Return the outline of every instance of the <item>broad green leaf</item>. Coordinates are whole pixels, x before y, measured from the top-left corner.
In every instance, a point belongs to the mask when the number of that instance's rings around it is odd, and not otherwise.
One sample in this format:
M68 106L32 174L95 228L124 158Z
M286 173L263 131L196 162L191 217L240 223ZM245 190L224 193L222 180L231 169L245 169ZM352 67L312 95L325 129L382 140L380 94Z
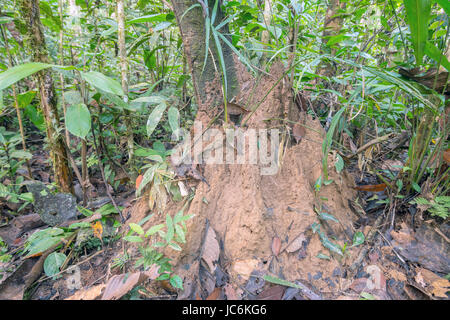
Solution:
M329 260L330 260L332 259L328 256L324 254L320 253L316 256L316 257L320 259Z
M421 192L421 188L416 182L412 182L412 186L415 191L420 193Z
M156 171L156 167L154 166L152 166L145 172L141 182L136 192L136 196L140 196L140 195L142 191L149 182L153 180L155 169Z
M365 240L364 234L360 231L359 231L354 234L352 247L355 246L357 246L363 244Z
M65 254L57 252L53 252L45 259L44 266L44 271L47 276L51 277L60 272L60 268L66 259L67 258Z
M185 238L185 234L182 227L179 224L175 224L175 231L179 238L180 238L181 242L181 243L185 243L186 242Z
M67 109L65 119L66 126L70 133L74 135L83 139L87 136L91 128L91 116L89 110L86 105L81 103L81 104L70 106Z
M36 62L32 62L30 63L22 64L9 69L1 73L0 74L0 91L23 79L41 70L51 67L53 65L49 64Z
M17 97L18 103L20 108L24 108L28 106L32 101L36 94L36 91L30 91L20 94L18 94Z
M162 22L166 21L166 18L167 14L163 14L159 13L158 14L154 14L143 16L127 21L127 24L131 24L149 22Z
M177 244L173 242L172 242L168 244L169 246L170 247L175 250L178 251L182 251L182 248Z
M84 80L94 87L105 92L121 96L125 96L121 86L119 82L99 72L93 71L88 72L80 72Z
M416 64L422 64L423 56L425 51L426 43L428 39L428 22L430 17L432 1L428 0L404 0L404 3L411 33L411 37L414 48L414 51L416 59Z
M342 157L338 154L337 156L337 160L335 164L335 166L337 173L339 173L343 170L344 166L344 162Z
M183 290L183 281L181 277L177 275L173 275L170 279L170 284L175 288Z
M134 223L130 223L129 225L130 229L134 231L135 232L140 235L144 235L144 231L141 226L138 226L140 225Z
M336 253L342 256L343 255L342 250L340 246L332 242L327 238L325 237L321 237L321 241L324 246L325 247L331 251Z
M158 31L163 30L169 27L173 23L169 22L165 21L166 22L162 22L157 25L153 28L153 31Z
M65 92L64 93L64 99L68 106L69 105L75 105L83 103L83 99L79 91L77 90L73 90Z
M425 49L425 53L430 57L437 63L439 63L450 72L450 63L446 56L433 44L429 41L427 41Z
M19 159L23 159L30 160L32 158L32 154L29 152L21 150L16 150L12 152L10 156L13 158Z
M166 103L162 103L155 107L155 108L151 113L147 121L147 133L148 137L150 137L157 126L162 117L163 114L166 108Z
M174 107L170 107L168 110L168 118L169 124L173 133L176 133L178 130L180 126L179 127L180 120L180 116L178 108Z
M164 273L162 274L157 278L156 279L156 280L161 281L168 280L170 278L170 274L168 273Z
M143 239L141 237L135 236L126 236L122 239L129 242L137 243L135 242L143 242Z
M33 241L27 249L28 252L27 257L43 252L60 242L62 237L53 237L49 236L44 238Z
M322 212L323 213L319 213L319 217L324 220L330 220L335 222L339 222L337 218L336 218L332 215L328 213Z
M147 237L156 233L163 228L164 228L165 224L160 224L152 226L150 229L149 228L145 234L145 237Z

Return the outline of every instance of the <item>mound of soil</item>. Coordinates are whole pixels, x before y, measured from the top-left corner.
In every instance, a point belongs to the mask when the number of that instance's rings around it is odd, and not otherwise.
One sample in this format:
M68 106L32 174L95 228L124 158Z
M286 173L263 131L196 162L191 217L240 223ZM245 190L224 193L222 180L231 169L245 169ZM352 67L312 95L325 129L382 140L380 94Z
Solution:
M228 282L238 295L245 295L251 275L271 274L279 278L291 281L299 280L322 293L332 294L339 290L342 276L356 250L349 250L345 258L332 254L324 247L318 234L313 232L311 227L315 222L321 224L321 228L330 240L343 246L346 242L351 244L354 232L353 223L357 218L348 206L348 199L354 198L353 181L346 173L337 174L335 170L333 157L329 155L329 177L334 183L322 186L319 192L315 193L314 184L322 174L322 144L325 133L319 122L303 114L289 103L292 97L285 81L277 81L283 77L284 67L279 64L273 67L269 74L256 83L244 69L240 75L241 88L249 88L235 100L242 101L250 97L250 107L264 100L257 110L247 122L249 128L287 128L279 119L287 117L296 123L302 117L306 129L303 137L297 145L294 140L286 144L281 143L279 150L281 154L278 173L274 175L261 175L260 165L242 164L204 165L203 174L209 184L203 183L198 184L188 212L196 216L187 223L186 243L180 253L168 248L167 255L172 258L180 274L184 276L185 290L180 298L206 298L215 287ZM148 211L147 200L144 196L133 209L131 222L136 222L143 218ZM340 222L318 220L317 210L333 215ZM196 117L206 124L212 117L204 112ZM180 207L173 203L168 209L175 213ZM159 223L152 219L151 224Z

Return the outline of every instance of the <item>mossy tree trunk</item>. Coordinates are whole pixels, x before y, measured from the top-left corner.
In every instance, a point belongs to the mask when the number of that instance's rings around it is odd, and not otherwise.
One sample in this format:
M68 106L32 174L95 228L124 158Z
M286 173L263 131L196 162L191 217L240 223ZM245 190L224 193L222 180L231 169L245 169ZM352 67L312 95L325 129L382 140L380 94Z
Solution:
M68 164L68 159L60 128L60 122L57 107L57 99L51 72L48 68L47 70L36 73L36 80L39 89L41 106L45 120L47 137L49 145L51 159L53 164L54 176L56 182L62 192L73 192L72 178L72 174ZM20 0L19 3L22 17L27 26L27 31L26 38L33 62L50 63L46 47L45 40L40 19L39 0Z

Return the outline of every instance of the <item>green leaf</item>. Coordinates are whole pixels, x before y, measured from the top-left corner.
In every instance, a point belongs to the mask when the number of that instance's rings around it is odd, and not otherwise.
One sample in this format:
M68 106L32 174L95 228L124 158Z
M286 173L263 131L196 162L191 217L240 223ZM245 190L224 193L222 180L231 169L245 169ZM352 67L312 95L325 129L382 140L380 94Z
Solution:
M183 281L181 277L177 275L173 275L170 279L170 284L175 288L177 288L183 290Z
M182 227L178 224L175 224L175 230L176 234L180 239L182 243L185 243L186 242L185 238L185 234Z
M49 64L36 62L32 62L30 63L22 64L9 69L1 73L0 74L0 91L23 79L41 70L51 67L53 65Z
M143 16L127 21L127 24L131 24L149 22L162 22L166 21L166 18L167 14L163 14L159 13L158 14L154 14Z
M437 3L443 8L447 15L448 16L450 16L450 1L446 0L436 0Z
M284 286L296 288L301 289L305 289L303 286L295 284L295 283L284 280L274 276L266 275L263 278L265 281L276 284Z
M143 242L143 239L141 237L137 236L126 236L122 239L129 242Z
M324 220L330 220L335 222L339 222L337 218L336 218L332 215L328 213L322 212L323 213L319 213L319 217Z
M430 57L437 63L441 62L440 63L443 67L447 69L447 71L450 71L450 63L446 56L433 44L429 41L427 41L425 48L425 53Z
M135 232L140 235L144 235L144 231L141 226L138 226L140 225L134 223L130 223L129 225L130 229L134 231Z
M352 247L355 246L357 246L363 243L364 243L365 239L364 234L360 231L359 231L354 234Z
M13 158L19 159L23 159L30 160L32 158L32 154L28 152L21 150L16 150L12 152L10 156Z
M77 105L69 106L66 111L65 121L68 131L74 135L83 139L87 136L91 128L91 116L89 110L85 104L82 103Z
M335 166L337 173L339 173L343 170L344 166L344 162L342 157L338 154L337 155L337 160L335 164Z
M60 268L66 259L67 258L65 254L60 253L56 252L52 252L45 260L44 265L44 271L47 276L51 277L60 272Z
M175 133L178 131L179 127L180 120L180 116L178 108L174 107L170 107L168 110L168 118L169 124L173 133Z
M416 64L422 64L423 56L425 51L426 43L428 39L428 22L430 17L432 1L428 0L404 0L404 3L408 19L414 51L416 59Z
M331 147L335 130L340 119L342 115L346 108L342 107L333 117L328 131L322 145L322 164L324 175L325 180L328 180L328 153Z
M163 228L164 228L165 225L163 224L153 225L150 229L149 228L145 234L145 237L147 237L156 233Z
M115 80L99 72L92 71L88 72L80 72L84 80L94 87L105 92L121 96L124 96L124 93L120 84Z
M149 182L153 180L155 169L156 171L156 166L152 166L145 172L141 182L136 192L136 196L140 196L140 195L142 191Z
M316 256L316 257L320 259L329 260L330 260L332 259L328 256L324 254L320 253Z
M412 186L415 191L420 193L421 192L421 188L416 182L412 182Z
M155 280L161 281L169 279L170 275L169 273L165 273L161 275Z
M359 295L361 296L361 300L376 300L376 299L372 294L365 292L363 292Z
M173 249L177 251L182 251L182 248L177 244L173 242L171 242L167 245Z
M151 113L147 121L147 134L149 138L157 126L162 117L163 114L166 108L166 103L162 103L155 107L155 108Z

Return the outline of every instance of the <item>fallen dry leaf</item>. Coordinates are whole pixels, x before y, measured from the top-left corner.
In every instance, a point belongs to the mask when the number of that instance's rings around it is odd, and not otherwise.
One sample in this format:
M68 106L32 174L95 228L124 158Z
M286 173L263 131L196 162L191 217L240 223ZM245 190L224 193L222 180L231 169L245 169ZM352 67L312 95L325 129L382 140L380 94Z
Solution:
M447 165L450 165L450 148L448 149L447 150L443 152L443 158Z
M286 249L287 252L290 253L294 252L302 248L304 242L307 240L304 234L302 233L290 243Z
M143 177L143 175L139 175L136 179L136 190L138 189L140 184L141 184Z
M158 272L159 266L153 265L149 271L143 272L137 272L130 274L128 273L124 274L116 275L110 278L107 284L101 300L116 300L120 298L131 290L136 286L148 279L154 280L159 276Z
M232 284L227 283L224 288L225 294L227 296L227 300L239 300L235 290L234 289L231 285Z
M386 184L382 183L383 184L369 185L360 185L355 187L356 190L370 192L380 192L385 190L387 186Z
M446 279L440 277L434 273L426 269L422 268L416 268L417 273L415 277L416 282L423 287L423 290L427 293L436 297L444 298L448 298L446 293L450 291L450 281Z
M233 268L234 272L235 272L241 275L244 279L245 280L247 280L252 272L257 268L258 264L258 260L254 259L249 259L247 260L239 260L234 263Z
M262 292L257 296L257 300L281 300L286 289L286 287L280 285L276 285L267 289Z
M65 299L66 300L94 300L100 297L102 291L105 287L107 285L103 284L98 284L100 285L93 286L87 289L82 289L78 291L73 295Z
M216 287L213 291L206 299L207 300L219 300L219 298L222 292L222 288L220 288Z
M272 252L274 256L278 256L279 252L280 254L281 245L281 241L279 237L274 237L272 241Z
M220 250L219 244L216 237L216 234L213 228L209 227L205 239L202 258L204 259L207 264L209 268L209 272L212 274L214 273L216 266L216 262L217 262L219 258Z

